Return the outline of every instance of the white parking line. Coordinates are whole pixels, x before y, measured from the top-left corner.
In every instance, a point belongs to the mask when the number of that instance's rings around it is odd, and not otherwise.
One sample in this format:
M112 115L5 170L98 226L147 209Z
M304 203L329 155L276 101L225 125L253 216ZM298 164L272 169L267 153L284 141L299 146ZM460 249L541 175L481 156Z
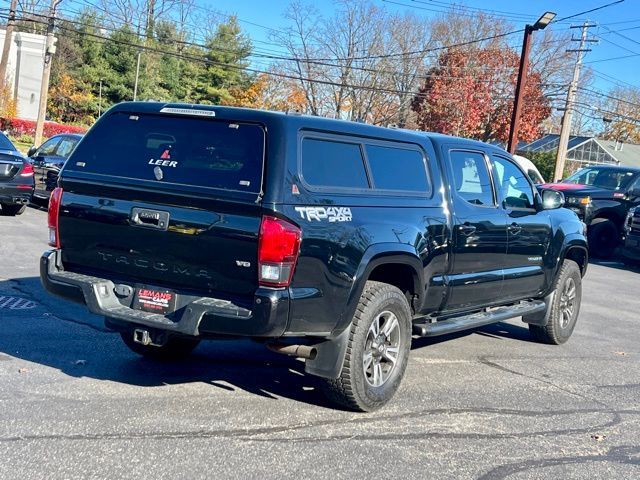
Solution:
M38 305L34 302L21 297L5 296L0 296L0 309L22 310L35 308Z

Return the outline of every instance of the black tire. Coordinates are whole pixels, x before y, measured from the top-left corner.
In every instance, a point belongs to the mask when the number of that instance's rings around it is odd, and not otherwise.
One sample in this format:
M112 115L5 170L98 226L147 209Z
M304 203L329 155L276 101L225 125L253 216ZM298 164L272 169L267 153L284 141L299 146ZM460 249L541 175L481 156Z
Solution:
M569 260L565 260L560 270L556 283L554 297L550 307L551 311L549 317L548 324L544 326L529 324L529 329L531 334L534 339L542 343L558 345L566 342L570 337L575 327L579 313L581 300L581 272L576 262ZM573 285L574 289L573 299L571 300L570 292ZM570 311L566 310L570 306Z
M119 333L123 341L128 348L139 355L146 357L164 361L181 359L189 355L200 343L200 339L182 337L170 336L165 344L161 346L144 345L133 341L133 332L124 331Z
M20 215L26 210L26 205L8 204L2 203L0 206L0 214L4 216L13 216Z
M606 219L595 219L593 223L589 226L588 234L589 252L593 257L605 259L610 258L613 254L619 242L619 232L614 222Z
M41 208L48 209L49 198L44 198L38 197L34 195L32 198L31 203L36 206Z
M368 280L360 298L351 326L346 354L340 375L337 379L325 379L324 383L326 395L334 402L351 410L364 411L373 411L385 405L393 396L398 389L405 371L411 346L412 315L407 298L397 287L387 284ZM369 358L371 361L365 369L365 363ZM389 336L384 335L388 327ZM395 353L395 364L391 359ZM393 319L397 319L397 329Z
M629 267L640 267L640 260L633 259L625 256L626 255L621 255L621 259L624 264L625 265Z

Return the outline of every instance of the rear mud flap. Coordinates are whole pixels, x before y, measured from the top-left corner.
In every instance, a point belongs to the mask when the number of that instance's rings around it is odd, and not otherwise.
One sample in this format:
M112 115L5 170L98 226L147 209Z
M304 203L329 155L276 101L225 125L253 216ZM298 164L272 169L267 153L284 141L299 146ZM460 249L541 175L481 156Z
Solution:
M305 365L305 372L320 377L334 379L339 377L343 365L349 338L350 329L350 325L344 331L334 338L325 340L323 342L313 345L317 352L316 358L306 360Z

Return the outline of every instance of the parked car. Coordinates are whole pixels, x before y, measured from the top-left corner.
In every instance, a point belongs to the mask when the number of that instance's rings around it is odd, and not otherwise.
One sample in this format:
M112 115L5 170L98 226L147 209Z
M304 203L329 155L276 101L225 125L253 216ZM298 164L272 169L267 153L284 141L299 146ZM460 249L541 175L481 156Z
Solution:
M75 147L82 137L80 134L60 134L51 137L39 147L33 146L28 152L28 156L31 160L34 166L35 172L35 182L34 201L47 204L51 191L55 188L59 172Z
M19 152L9 139L2 133L0 133L0 215L13 216L22 214L32 197L34 189L34 170L32 165L23 154Z
M518 164L527 174L534 184L544 184L545 182L540 172L536 166L532 161L525 157L520 155L513 155L513 158Z
M621 255L624 263L628 265L632 265L636 266L640 265L640 208L636 207L632 207L628 212L624 227L625 240Z
M610 165L596 165L581 169L560 183L542 185L543 188L550 188L563 192L566 198L567 206L575 212L578 216L588 227L588 237L591 256L609 259L620 244L624 223L628 210L633 206L640 204L640 168L625 167Z
M51 249L41 257L41 279L48 292L85 304L91 312L103 316L131 350L145 356L171 358L188 353L204 338L249 337L264 342L274 351L306 359L305 372L321 377L329 397L343 406L366 411L381 407L395 394L407 365L413 336L438 336L521 316L535 340L552 344L567 342L576 324L588 257L584 226L573 212L563 208L563 194L552 190L537 192L527 175L506 151L480 142L441 135L384 128L352 122L237 108L141 102L118 104L102 116L76 148L60 174L59 185L52 193L48 219Z

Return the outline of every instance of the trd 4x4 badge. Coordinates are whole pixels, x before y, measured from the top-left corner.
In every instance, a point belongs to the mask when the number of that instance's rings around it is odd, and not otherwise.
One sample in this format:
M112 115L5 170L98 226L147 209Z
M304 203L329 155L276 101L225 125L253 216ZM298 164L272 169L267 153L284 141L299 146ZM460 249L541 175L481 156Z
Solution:
M348 222L352 221L352 214L349 207L295 207L295 210L300 214L301 218L310 221L318 221L327 220L330 222Z

